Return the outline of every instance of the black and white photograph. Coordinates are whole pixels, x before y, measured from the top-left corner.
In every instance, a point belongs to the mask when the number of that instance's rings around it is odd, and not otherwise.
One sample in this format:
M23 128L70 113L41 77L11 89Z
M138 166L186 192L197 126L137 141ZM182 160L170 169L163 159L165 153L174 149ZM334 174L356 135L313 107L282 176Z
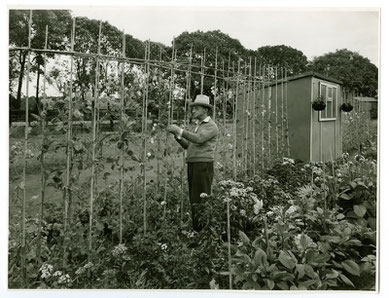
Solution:
M8 97L7 111L3 112L4 171L9 178L3 180L7 195L2 199L4 206L2 265L5 273L2 279L8 291L34 289L206 290L212 294L225 290L235 293L334 293L379 293L380 261L380 162L380 116L385 117L381 108L381 7L375 4L358 7L301 6L227 5L192 5L92 4L75 4L47 5L8 3L5 14L4 62L8 62L8 71L4 68L2 95Z

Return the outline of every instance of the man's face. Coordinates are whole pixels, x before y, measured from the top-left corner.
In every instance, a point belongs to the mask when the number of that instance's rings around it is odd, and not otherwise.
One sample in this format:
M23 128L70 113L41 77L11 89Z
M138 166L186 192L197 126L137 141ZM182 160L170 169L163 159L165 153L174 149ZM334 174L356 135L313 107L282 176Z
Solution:
M201 120L207 116L207 108L200 106L194 106L192 109L192 115L194 119L196 119Z

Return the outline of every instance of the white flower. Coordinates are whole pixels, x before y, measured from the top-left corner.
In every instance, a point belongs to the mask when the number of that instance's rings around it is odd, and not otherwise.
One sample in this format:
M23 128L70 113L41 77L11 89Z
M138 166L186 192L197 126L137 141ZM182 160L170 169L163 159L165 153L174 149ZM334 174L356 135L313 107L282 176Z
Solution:
M116 246L115 246L112 252L112 254L114 257L118 257L119 255L124 254L127 250L128 249L124 244L120 244Z
M288 210L286 210L285 214L288 215L289 215L297 211L297 208L293 205L289 207Z
M95 265L91 262L88 262L88 263L84 265L84 268L88 269L94 266Z
M246 211L243 209L240 210L240 215L245 216L246 216Z
M58 280L58 284L63 284L70 283L71 281L70 277L67 273L66 275L59 276L61 277Z
M230 196L233 197L239 197L240 194L238 189L236 187L232 187L230 191Z
M166 201L162 201L161 203L161 207L162 206L166 205Z
M165 243L163 244L161 244L161 249L164 251L168 250L167 249L167 244Z
M200 196L200 198L207 198L208 196L209 195L205 193L201 193Z
M231 137L231 134L227 133L229 134L226 134L227 137Z
M152 154L149 152L148 151L146 155L148 156L146 157L151 157Z
M51 273L53 270L53 266L49 264L44 263L40 268L39 270L41 273L41 278L46 279L50 277L51 277Z
M261 200L257 200L259 199L255 198L254 210L254 214L257 214L255 215L259 214L260 211L263 207L263 201Z
M86 271L85 267L81 267L77 269L75 273L77 275L81 275L85 273Z
M62 276L63 272L62 274L62 271L56 271L55 273L54 271L53 277L60 276Z

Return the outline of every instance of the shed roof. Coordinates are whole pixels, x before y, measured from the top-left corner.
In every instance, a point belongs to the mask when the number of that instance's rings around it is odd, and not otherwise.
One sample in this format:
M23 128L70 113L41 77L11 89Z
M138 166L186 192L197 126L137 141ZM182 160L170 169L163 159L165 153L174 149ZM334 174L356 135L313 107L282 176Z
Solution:
M267 86L272 86L278 84L292 81L308 77L313 77L325 80L331 82L343 85L343 82L334 78L329 77L316 72L311 71L293 76L286 77L286 78L282 80L282 79L277 80L277 81L270 84Z

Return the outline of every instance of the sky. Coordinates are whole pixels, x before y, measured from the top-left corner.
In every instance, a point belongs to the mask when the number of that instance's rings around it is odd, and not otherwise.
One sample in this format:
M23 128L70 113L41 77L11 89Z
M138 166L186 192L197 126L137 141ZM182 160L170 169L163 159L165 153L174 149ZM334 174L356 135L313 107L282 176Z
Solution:
M254 50L263 46L286 45L301 50L310 61L315 57L344 48L354 51L367 58L378 67L379 63L379 35L380 17L378 8L287 8L283 7L273 8L239 7L149 7L142 6L124 7L99 7L88 6L70 8L75 16L85 16L89 18L106 21L138 39L160 42L166 45L171 45L173 38L185 31L192 32L198 30L204 31L213 30L219 30L240 41L244 47Z

